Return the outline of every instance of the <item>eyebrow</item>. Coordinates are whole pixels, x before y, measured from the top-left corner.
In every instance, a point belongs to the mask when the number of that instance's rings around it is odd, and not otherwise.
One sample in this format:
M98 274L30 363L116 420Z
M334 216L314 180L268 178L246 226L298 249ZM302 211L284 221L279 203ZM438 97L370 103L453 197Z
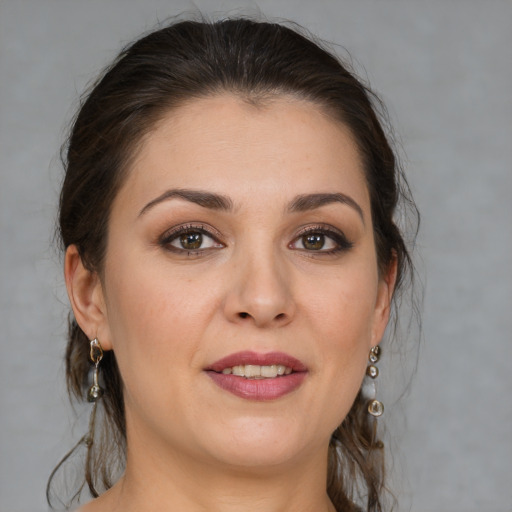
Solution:
M358 203L348 195L340 193L316 193L314 194L299 195L291 202L288 208L288 211L293 212L302 212L316 209L328 204L339 203L347 205L354 209L359 215L364 223L365 221L363 211Z
M139 217L141 216L158 204L173 198L180 198L206 208L217 210L223 210L228 211L233 209L233 204L230 198L225 196L209 192L199 190L181 189L171 189L166 191L162 194L145 205L139 213Z
M180 198L206 208L215 210L228 211L233 210L233 201L227 196L205 191L186 189L169 189L156 198L152 200L143 207L139 213L139 217L157 205L172 198ZM299 195L291 201L287 209L291 213L310 211L334 203L339 203L347 205L353 208L359 215L364 223L364 215L362 209L356 201L346 194L338 193L315 193L309 194Z

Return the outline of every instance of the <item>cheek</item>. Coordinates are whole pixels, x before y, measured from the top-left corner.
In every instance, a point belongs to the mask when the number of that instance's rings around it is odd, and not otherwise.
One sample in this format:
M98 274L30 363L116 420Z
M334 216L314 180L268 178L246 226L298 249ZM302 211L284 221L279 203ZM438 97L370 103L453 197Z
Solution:
M318 378L323 388L323 408L327 413L330 428L334 429L339 425L350 409L360 387L365 374L372 337L378 277L366 268L364 272L359 272L354 268L322 283L304 306L308 311L308 317L311 321L319 349L318 354L320 359L317 369ZM320 400L320 391L315 398Z
M106 279L108 320L114 349L126 390L126 399L137 403L141 398L151 401L157 408L166 403L168 407L176 407L182 393L178 393L178 389L190 387L191 376L202 370L203 362L202 357L204 341L219 303L218 291L220 283L206 287L204 273L199 271L192 277L179 267L171 266L165 258L151 258L148 264L142 264L143 256L126 252L123 258L111 259L105 273ZM206 281L213 281L212 275Z
M326 314L322 324L321 356L324 370L336 384L337 389L358 390L365 371L368 354L371 342L372 310L369 303L360 304L355 296L340 294L337 302L331 307L330 314Z
M208 315L205 310L208 298L205 293L194 293L193 283L180 282L180 286L173 286L178 280L166 275L165 270L155 265L134 264L128 260L118 259L106 282L108 321L114 350L128 394L134 382L143 389L151 381L162 382L162 391L173 387L172 380L178 378L192 365L198 342L201 323Z
M168 345L171 340L177 341L196 326L200 318L204 318L204 309L209 300L207 291L198 288L196 283L169 272L169 266L152 261L148 264L126 259L118 260L110 273L110 278L107 283L108 294L107 298L108 320L111 327L114 345L118 347L125 344L124 339L132 339L145 346L147 350L155 350Z
M186 437L186 432L179 430L181 424L170 423L169 418L186 415L193 402L191 376L199 346L201 327L199 320L202 306L198 295L177 290L170 289L168 280L155 270L125 275L117 265L117 270L109 283L110 297L109 321L114 350L123 382L127 422L131 425L146 425L165 436Z
M318 331L322 333L325 344L332 350L341 350L356 351L369 349L374 318L378 284L377 272L371 272L372 266L351 267L347 268L320 283L317 288L312 288L310 281L308 288L311 292L309 299L304 301L303 307L309 310L308 316L315 322Z

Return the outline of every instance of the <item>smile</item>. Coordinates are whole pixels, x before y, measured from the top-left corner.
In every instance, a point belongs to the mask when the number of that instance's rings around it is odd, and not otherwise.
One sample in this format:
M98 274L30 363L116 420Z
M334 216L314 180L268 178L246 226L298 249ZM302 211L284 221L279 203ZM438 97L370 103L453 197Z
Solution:
M247 351L230 355L205 368L207 374L218 387L243 399L259 401L275 400L294 391L302 384L308 373L306 366L297 359L287 354L275 352L266 354L261 354Z
M267 365L263 366L259 365L239 365L228 368L222 369L222 374L230 374L249 379L254 379L275 378L279 376L288 375L292 373L292 368L282 365Z

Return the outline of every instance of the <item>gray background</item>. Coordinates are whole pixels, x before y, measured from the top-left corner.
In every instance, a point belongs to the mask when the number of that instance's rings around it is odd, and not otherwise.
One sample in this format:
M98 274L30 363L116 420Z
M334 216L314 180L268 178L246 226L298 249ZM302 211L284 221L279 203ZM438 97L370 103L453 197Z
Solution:
M397 0L234 1L94 0L4 0L0 2L0 399L0 512L29 512L46 510L43 487L55 462L83 432L83 423L76 424L64 392L63 363L66 305L59 258L50 243L61 171L57 152L83 86L114 56L119 47L167 16L198 8L209 14L232 11L293 19L324 38L345 46L386 102L406 155L405 163L424 219L419 244L426 287L423 341L416 375L406 397L389 407L391 443L402 470L394 473L394 489L401 503L400 511L431 512L504 512L512 510L512 328L511 265L512 243L512 3L498 0L401 1Z

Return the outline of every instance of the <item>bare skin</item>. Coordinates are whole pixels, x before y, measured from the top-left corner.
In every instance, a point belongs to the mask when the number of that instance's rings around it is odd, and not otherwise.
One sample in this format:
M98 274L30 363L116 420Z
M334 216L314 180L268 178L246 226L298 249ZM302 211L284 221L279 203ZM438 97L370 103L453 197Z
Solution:
M68 291L78 324L91 339L97 337L105 350L115 350L124 383L128 449L125 475L109 491L83 507L80 512L210 511L320 512L335 511L326 493L327 453L331 433L346 416L361 385L370 348L379 343L387 323L396 269L383 276L378 273L368 192L355 142L346 128L330 119L312 104L283 95L256 108L227 93L191 102L168 114L145 141L112 207L106 259L102 277L85 269L74 246L67 250L65 268ZM304 378L280 397L257 399L240 396L219 386L209 369L216 361L241 351L263 354L278 352L290 355L304 365Z

